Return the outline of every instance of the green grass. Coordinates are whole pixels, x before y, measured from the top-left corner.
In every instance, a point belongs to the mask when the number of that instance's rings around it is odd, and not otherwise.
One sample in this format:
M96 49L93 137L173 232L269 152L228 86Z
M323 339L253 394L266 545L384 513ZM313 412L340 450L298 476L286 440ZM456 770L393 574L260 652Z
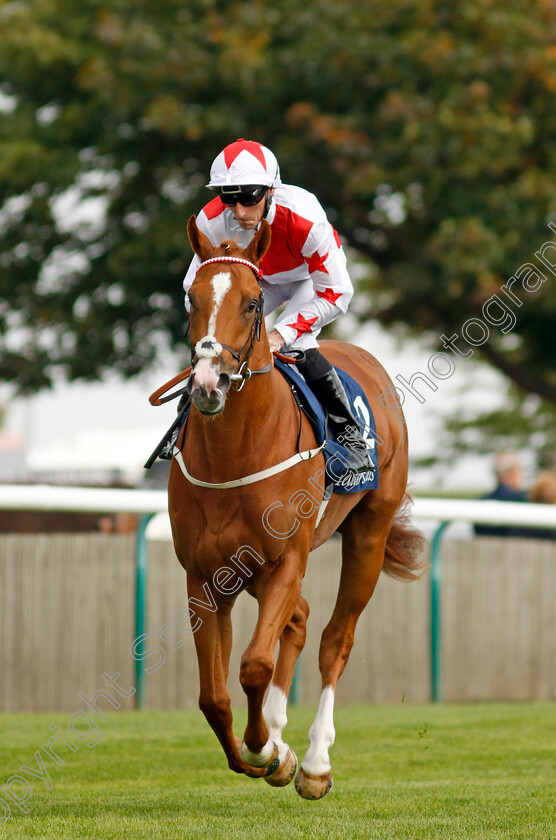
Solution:
M62 767L44 759L54 787L49 792L43 779L32 778L28 814L16 813L0 827L0 838L101 838L105 840L135 838L218 839L253 838L387 838L391 840L464 840L553 840L556 836L556 704L483 704L459 706L356 706L336 709L336 744L331 751L334 779L334 790L320 802L301 801L292 786L279 790L229 771L218 743L199 712L110 713L107 722L101 722L102 738L91 750L81 741L77 753L61 747ZM0 787L24 765L37 767L34 754L50 737L49 724L54 722L66 732L69 714L31 715L0 715ZM290 710L287 739L302 759L314 710L300 707ZM240 732L245 716L237 714L236 732Z

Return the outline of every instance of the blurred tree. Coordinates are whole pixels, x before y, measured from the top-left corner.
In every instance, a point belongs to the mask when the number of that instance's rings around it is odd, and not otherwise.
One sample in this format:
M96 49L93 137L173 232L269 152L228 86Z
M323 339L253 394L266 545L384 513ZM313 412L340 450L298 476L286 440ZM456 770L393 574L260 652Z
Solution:
M524 398L523 391L511 385L502 407L483 412L472 404L447 417L435 441L435 451L428 456L416 460L416 466L425 468L441 464L445 466L456 463L463 455L490 457L494 451L534 452L539 469L553 468L555 463L556 443L556 406L542 401L536 395L530 394Z
M553 234L546 225L556 221L556 6L549 0L394 0L369 6L349 0L316 0L308 6L293 0L203 0L146 2L142 0L0 0L0 360L3 379L26 391L49 385L58 369L67 379L95 379L109 368L129 377L148 367L160 350L181 347L184 318L180 283L190 257L184 223L210 197L204 189L211 160L222 146L239 136L256 138L272 147L281 162L284 179L316 191L342 236L368 266L352 311L430 337L431 348L446 352L441 336L461 335L468 318L484 319L483 304L495 294L515 313L515 323L505 332L490 325L489 341L457 345L480 352L522 390L556 404L556 277L534 254ZM524 290L525 269L512 287L518 302L499 291L528 262L547 277L538 291ZM545 254L556 264L556 249Z

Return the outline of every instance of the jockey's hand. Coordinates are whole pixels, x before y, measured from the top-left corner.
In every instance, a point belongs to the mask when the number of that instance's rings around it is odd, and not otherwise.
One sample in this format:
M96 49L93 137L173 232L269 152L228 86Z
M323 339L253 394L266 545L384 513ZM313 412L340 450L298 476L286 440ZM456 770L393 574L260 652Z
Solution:
M270 348L271 353L276 351L280 351L284 344L284 338L277 330L273 330L268 336Z

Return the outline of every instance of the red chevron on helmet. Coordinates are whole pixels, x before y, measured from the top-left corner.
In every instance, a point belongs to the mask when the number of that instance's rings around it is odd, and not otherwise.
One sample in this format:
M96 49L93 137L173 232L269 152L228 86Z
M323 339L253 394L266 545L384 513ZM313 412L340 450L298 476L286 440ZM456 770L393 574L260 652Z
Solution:
M212 165L208 187L217 188L228 185L259 185L276 188L281 185L279 165L276 158L272 151L258 142L246 140L241 138L225 147L215 159Z

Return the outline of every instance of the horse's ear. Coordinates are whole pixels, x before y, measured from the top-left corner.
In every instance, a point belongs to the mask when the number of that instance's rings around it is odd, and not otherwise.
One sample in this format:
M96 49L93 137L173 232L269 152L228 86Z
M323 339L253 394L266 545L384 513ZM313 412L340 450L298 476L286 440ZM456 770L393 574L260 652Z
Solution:
M271 228L269 223L263 219L259 229L249 246L245 252L246 258L257 265L263 257L270 246L271 236Z
M214 247L206 235L201 231L199 229L196 222L196 216L194 214L188 219L187 230L190 242L194 252L198 255L202 262L207 259L214 253Z

